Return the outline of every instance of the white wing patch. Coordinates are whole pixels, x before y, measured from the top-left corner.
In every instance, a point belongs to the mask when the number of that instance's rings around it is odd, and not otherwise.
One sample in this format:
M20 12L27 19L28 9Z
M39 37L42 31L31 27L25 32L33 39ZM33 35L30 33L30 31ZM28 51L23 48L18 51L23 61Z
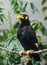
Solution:
M38 44L36 43L35 44L38 48Z
M26 15L25 19L27 20L28 18Z

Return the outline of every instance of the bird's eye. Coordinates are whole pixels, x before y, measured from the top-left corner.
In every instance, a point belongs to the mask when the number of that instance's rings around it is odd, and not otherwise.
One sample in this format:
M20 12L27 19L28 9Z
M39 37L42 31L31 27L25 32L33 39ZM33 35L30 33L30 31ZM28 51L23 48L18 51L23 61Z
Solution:
M25 18L26 19L28 19L27 15Z

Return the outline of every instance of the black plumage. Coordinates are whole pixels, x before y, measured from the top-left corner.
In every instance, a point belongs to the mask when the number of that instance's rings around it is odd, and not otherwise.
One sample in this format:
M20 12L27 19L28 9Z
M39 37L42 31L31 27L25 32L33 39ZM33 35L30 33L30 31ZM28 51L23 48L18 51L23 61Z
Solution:
M38 43L37 40L36 36L35 31L30 24L29 17L29 16L25 14L20 14L22 15L17 17L20 18L21 22L21 23L18 29L17 33L17 37L21 43L21 44L26 51L28 50L32 50L37 51L39 50L37 45L35 44ZM40 61L40 59L39 54L30 54L30 56L34 57L34 60L39 61Z

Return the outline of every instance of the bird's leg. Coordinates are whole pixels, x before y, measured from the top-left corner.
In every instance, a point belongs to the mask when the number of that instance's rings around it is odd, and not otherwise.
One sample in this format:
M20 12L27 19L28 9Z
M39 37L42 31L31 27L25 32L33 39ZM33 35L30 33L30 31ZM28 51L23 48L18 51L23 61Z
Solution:
M30 52L34 52L34 50L27 50L27 54L26 59L27 63L30 59L31 61L30 55L29 57Z

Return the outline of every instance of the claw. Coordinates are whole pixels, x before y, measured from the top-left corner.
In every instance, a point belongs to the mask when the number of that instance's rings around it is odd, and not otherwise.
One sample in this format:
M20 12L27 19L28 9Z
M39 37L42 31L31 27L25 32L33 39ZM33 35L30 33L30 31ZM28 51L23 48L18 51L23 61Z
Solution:
M30 52L34 52L34 50L28 50L27 52L26 61L29 62L27 61L31 60L30 55L29 57Z
M24 52L22 51L20 51L19 55L20 53L20 56L22 56Z
M28 50L27 53L28 56L30 52L34 52L34 50Z

